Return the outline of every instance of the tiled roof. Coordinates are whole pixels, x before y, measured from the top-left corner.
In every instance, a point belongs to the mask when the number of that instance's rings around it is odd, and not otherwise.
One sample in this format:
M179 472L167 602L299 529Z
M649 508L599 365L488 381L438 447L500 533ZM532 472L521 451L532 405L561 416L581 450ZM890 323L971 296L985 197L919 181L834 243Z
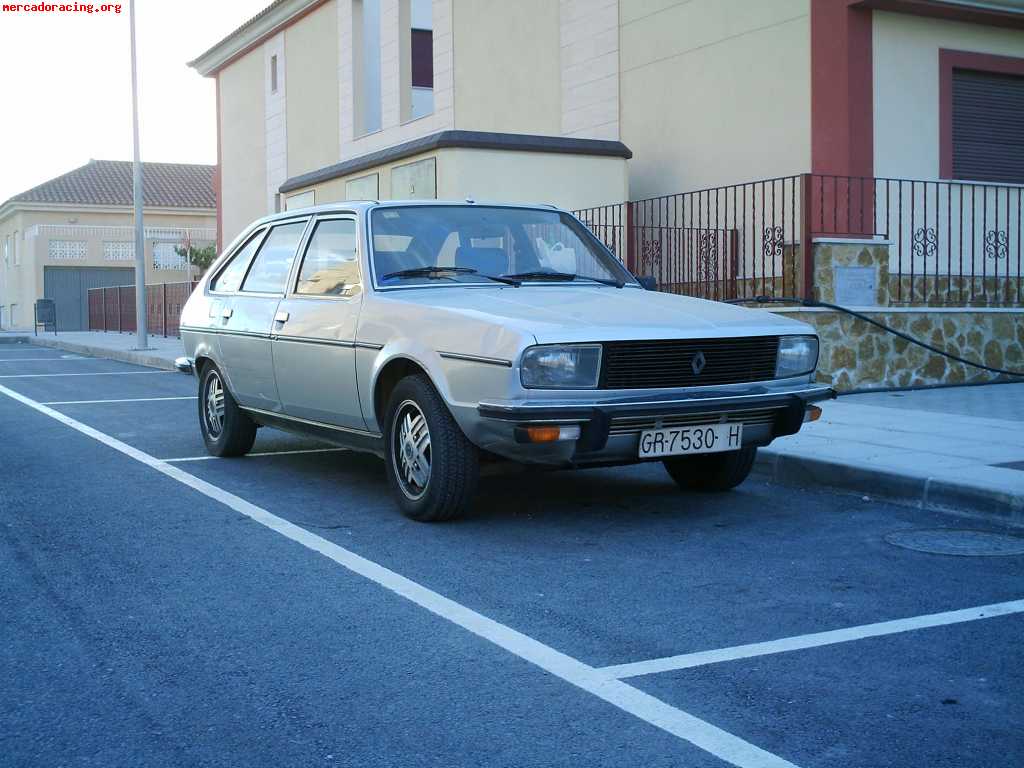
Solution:
M12 197L8 202L90 205L129 206L133 205L133 170L131 161L90 160L87 164ZM144 162L143 167L144 206L176 208L216 208L216 202L213 185L214 166L205 165Z

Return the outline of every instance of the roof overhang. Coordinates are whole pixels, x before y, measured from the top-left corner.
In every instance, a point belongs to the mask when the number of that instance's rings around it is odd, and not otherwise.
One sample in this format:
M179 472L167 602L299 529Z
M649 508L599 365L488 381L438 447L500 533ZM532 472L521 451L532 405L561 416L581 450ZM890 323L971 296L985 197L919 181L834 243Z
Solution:
M853 6L941 19L1009 28L1024 29L1024 0L849 0L849 5Z
M15 201L8 201L0 205L0 221L17 212L52 212L73 214L78 213L104 213L125 214L130 216L134 214L134 206L89 205L66 203L50 203ZM144 206L143 215L166 215L216 217L216 208L189 208L158 206Z
M235 59L262 43L265 39L325 2L327 0L276 0L270 5L192 61L188 62L188 66L194 68L203 76L214 76L221 69Z
M435 150L449 148L502 150L516 152L531 152L627 158L633 157L631 152L621 141L460 130L444 130L287 179L278 190L285 193L403 159Z

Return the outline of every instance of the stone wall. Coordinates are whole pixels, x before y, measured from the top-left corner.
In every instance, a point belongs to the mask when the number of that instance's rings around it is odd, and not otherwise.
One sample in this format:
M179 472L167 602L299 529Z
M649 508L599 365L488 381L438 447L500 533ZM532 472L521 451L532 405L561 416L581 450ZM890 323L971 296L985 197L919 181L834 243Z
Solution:
M818 380L831 383L838 391L867 388L986 382L1004 378L952 360L899 338L857 318L833 311L803 308L770 310L814 325L821 338ZM994 367L1024 372L1024 311L974 310L908 310L880 308L862 314L953 354Z

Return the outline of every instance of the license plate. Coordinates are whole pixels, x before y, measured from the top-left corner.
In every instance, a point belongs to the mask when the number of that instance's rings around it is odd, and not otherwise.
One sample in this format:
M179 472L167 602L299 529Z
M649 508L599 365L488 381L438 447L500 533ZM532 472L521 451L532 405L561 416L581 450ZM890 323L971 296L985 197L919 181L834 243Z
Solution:
M639 444L639 458L677 455L709 453L736 450L742 448L742 423L737 423L700 425L646 430L641 433Z

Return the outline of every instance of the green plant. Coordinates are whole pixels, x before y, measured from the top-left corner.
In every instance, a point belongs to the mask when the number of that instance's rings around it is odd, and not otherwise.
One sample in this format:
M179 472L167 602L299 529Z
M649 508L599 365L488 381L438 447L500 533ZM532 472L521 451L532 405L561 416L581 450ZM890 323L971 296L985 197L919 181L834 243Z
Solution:
M176 246L175 250L177 254L186 258L187 262L193 265L198 271L198 276L202 276L216 258L216 246L212 244L206 246L200 247L190 244L186 246Z

